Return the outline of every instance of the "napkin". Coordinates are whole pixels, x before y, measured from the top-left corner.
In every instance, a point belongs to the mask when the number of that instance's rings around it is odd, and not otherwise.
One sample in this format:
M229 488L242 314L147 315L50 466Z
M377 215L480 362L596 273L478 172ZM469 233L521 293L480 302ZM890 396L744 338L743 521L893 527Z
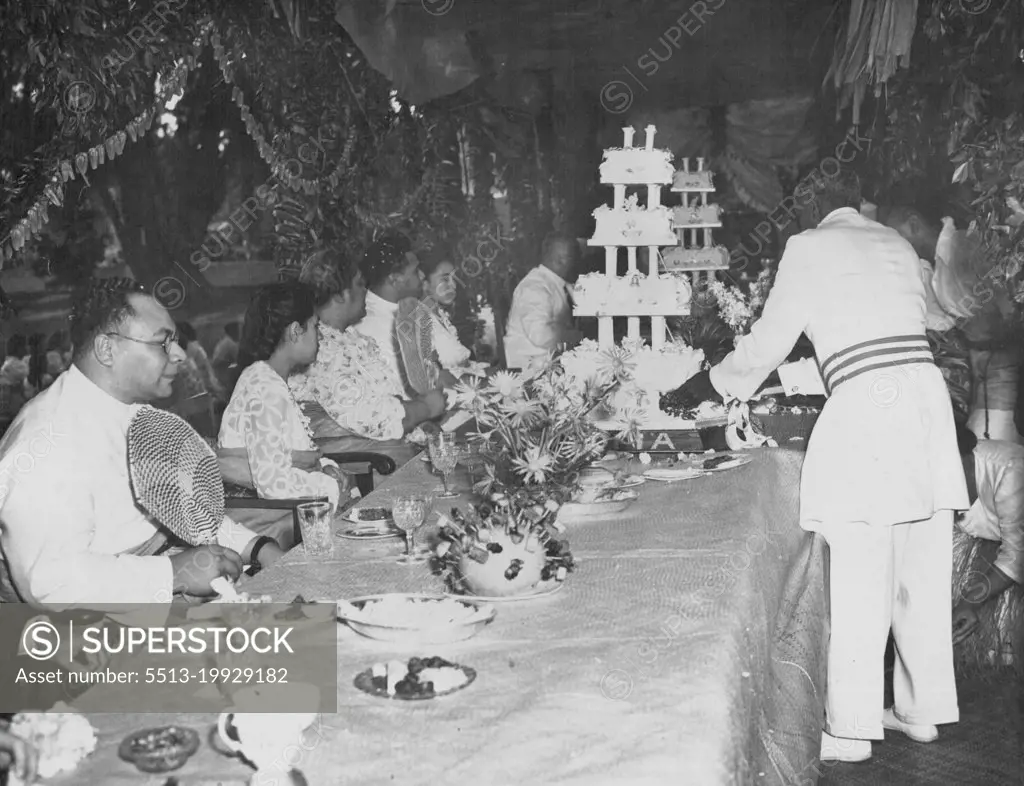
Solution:
M810 358L805 358L798 361L780 366L778 372L781 383L786 395L827 395L819 370L815 361Z

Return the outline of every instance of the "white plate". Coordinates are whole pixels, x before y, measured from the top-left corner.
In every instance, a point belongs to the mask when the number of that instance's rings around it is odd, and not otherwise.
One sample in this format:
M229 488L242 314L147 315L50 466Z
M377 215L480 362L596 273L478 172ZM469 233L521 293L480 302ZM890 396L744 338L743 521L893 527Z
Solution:
M403 536L402 531L395 528L377 528L361 527L357 525L340 530L337 534L339 538L363 541L372 541L385 540Z
M445 596L483 603L511 603L531 600L552 595L558 592L563 588L565 581L555 581L542 582L537 585L529 592L512 596L483 596L464 594L458 594L446 591Z
M388 593L358 597L339 602L338 618L358 633L368 638L397 644L438 645L463 641L475 635L496 616L496 610L483 605L486 599L471 597L458 597L454 599L468 607L475 608L478 613L464 620L450 623L416 626L404 622L397 624L363 618L359 614L360 606L368 601L382 600L387 597L397 597L417 600L450 602L454 598L444 595L409 593Z
M647 470L643 473L644 477L650 480L669 482L690 479L704 476L707 473L688 465L680 465L682 466L653 468Z

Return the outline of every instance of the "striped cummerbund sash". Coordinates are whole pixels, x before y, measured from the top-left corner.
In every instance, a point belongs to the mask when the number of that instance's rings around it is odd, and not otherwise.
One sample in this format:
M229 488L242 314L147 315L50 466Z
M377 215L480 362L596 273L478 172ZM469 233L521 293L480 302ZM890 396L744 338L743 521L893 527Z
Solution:
M859 343L833 354L820 364L820 371L826 390L830 395L838 385L868 371L912 364L935 363L927 338L923 335L905 335L877 339Z

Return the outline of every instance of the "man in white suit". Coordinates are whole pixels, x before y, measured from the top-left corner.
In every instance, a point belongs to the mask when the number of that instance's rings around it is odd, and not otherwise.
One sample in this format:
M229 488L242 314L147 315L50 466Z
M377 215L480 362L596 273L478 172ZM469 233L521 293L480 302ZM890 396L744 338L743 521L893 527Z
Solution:
M831 636L829 644L826 713L821 755L823 760L863 761L871 756L871 740L883 738L883 728L897 729L924 743L937 737L936 725L958 721L950 620L953 511L969 506L949 395L925 336L925 294L914 249L897 232L859 214L860 188L855 174L845 172L814 185L801 224L812 228L790 239L760 320L720 364L687 382L678 393L696 403L707 398L747 400L788 354L803 332L812 340L829 397L810 439L801 479L801 527L821 533L829 543ZM884 654L890 629L896 641L895 707L884 709Z

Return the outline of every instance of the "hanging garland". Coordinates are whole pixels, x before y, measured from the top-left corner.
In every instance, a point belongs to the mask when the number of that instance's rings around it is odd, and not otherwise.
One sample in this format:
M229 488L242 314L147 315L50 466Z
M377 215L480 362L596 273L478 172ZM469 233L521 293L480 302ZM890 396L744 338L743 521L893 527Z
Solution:
M197 55L201 52L211 27L207 27L193 45L195 51L176 66L166 78L161 77L161 89L153 104L134 118L121 130L112 134L103 142L56 163L51 169L49 182L43 189L43 193L23 218L0 243L0 268L40 234L44 225L49 222L49 208L63 206L66 184L76 178L75 171L84 178L90 169L95 169L123 154L127 141L136 142L152 128L153 120L173 96L184 92L190 72L200 66Z
M123 154L128 141L136 142L151 130L154 118L162 112L171 98L184 92L190 72L200 67L199 57L206 45L210 45L225 81L232 86L232 100L239 109L246 132L254 142L261 157L277 178L293 191L311 196L320 194L329 188L334 191L342 184L345 173L351 169L357 136L357 118L350 105L345 106L346 139L338 160L330 174L314 178L303 177L288 170L295 158L276 148L270 140L291 137L287 134L268 134L264 125L254 114L237 79L235 63L213 21L207 18L200 23L200 32L193 44L193 52L171 70L167 77L160 80L161 88L153 104L99 144L58 161L49 171L49 182L25 216L0 242L0 269L38 236L49 219L49 208L63 206L66 184L76 178L75 171L85 179L86 173ZM441 164L435 163L426 168L416 189L405 196L396 210L386 213L354 204L353 211L358 218L376 231L394 227L408 219L419 204L437 188Z

